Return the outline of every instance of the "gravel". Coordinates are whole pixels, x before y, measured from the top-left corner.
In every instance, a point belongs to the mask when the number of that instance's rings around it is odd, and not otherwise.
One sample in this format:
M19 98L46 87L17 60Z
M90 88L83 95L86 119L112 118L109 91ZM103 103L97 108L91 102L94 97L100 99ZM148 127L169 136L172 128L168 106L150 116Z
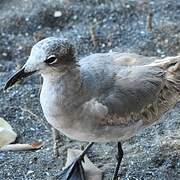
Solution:
M180 52L180 0L139 0L114 0L110 1L106 0L38 0L15 0L11 1L0 0L0 6L0 74L0 116L6 119L13 127L18 134L17 143L30 143L37 140L41 140L45 142L44 148L36 151L22 152L0 152L0 179L5 180L28 180L55 179L65 162L67 148L81 148L84 143L68 139L67 137L62 137L61 146L59 149L60 155L57 159L53 157L52 144L51 127L45 120L43 116L39 101L39 93L42 82L41 77L32 77L18 84L5 93L2 88L7 78L21 66L26 60L34 43L46 37L53 36L67 37L75 45L78 58L97 52L107 52L111 50L117 50L121 52L133 52L148 56L155 56L162 57L176 55ZM180 104L177 104L175 108L165 114L159 122L127 141L123 142L124 154L120 175L122 180L180 180ZM100 168L104 171L104 179L110 179L112 175L115 163L116 144L112 143L100 144L93 145L88 155L91 160Z

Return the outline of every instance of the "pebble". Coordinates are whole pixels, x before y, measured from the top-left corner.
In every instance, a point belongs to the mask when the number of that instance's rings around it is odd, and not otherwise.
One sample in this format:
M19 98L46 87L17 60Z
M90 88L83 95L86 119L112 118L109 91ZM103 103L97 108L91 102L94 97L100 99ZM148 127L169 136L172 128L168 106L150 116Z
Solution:
M31 131L35 131L35 129L34 128L30 128Z
M157 53L161 54L163 52L159 49L157 49Z
M62 12L60 11L55 11L54 13L54 17L61 17L62 16Z
M5 52L4 53L3 51L2 56L7 57L8 54Z
M25 17L25 21L28 22L29 20L28 16L26 19Z
M77 17L79 16L75 15L73 16L73 20L77 20Z
M5 71L5 67L1 64L0 65L0 72L4 72Z
M28 6L28 10L31 11L28 15L24 15L24 11L20 12L22 15L22 21L28 24L29 28L15 25L10 30L11 25L4 23L1 29L1 51L0 53L3 60L2 52L5 52L5 56L9 57L12 54L14 58L25 58L23 50L21 56L14 56L17 50L15 44L17 42L23 46L24 50L26 46L30 46L33 42L32 32L37 32L40 28L44 36L64 36L71 40L77 47L77 52L79 56L83 56L106 49L106 53L110 49L124 52L129 49L137 53L145 54L149 56L164 55L170 55L177 54L179 50L178 41L179 35L177 32L179 26L177 23L179 9L175 9L176 3L171 0L165 1L150 1L149 4L155 14L153 21L155 25L154 29L151 33L147 33L145 27L145 21L147 13L142 7L136 6L139 3L135 3L128 5L124 5L122 9L118 5L118 0L115 0L113 4L109 7L110 1L100 9L98 4L92 6L90 1L86 2L80 0L80 6L72 1L72 8L66 7L66 9L61 10L63 7L55 3L51 5L52 18L60 19L65 16L63 12L70 12L70 20L63 22L65 27L61 28L59 24L56 26L47 22L48 18L43 19L43 14L36 14L36 8L41 1L38 1L34 7ZM123 145L126 150L122 165L126 170L122 175L122 179L167 179L167 172L175 177L178 177L180 163L177 156L179 155L175 149L178 148L178 144L171 144L172 150L170 152L163 148L159 141L164 138L167 131L163 129L163 124L167 125L167 128L171 130L175 140L179 138L178 107L172 113L176 115L164 117L167 119L153 130L150 128L146 129L143 134L138 135L131 140L127 141L126 145ZM40 176L35 179L46 179L49 173L53 176L59 169L56 163L49 162L47 160L51 159L52 150L50 132L51 131L49 127L34 121L33 128L38 127L38 131L34 134L40 135L44 132L42 137L47 145L39 151L24 153L7 152L3 158L1 152L0 159L4 164L0 169L0 179L32 179L33 176ZM12 89L5 93L1 91L1 113L10 120L14 124L14 128L19 128L21 141L28 139L30 141L32 136L28 128L32 127L32 124L27 113L25 114L15 107L34 101L40 101L35 97L30 98L23 92L30 91L37 87L32 86L33 81L30 77L24 84L14 86ZM109 168L105 173L105 179L110 179L114 169L115 163L114 153L117 149L108 144L104 148L104 155L97 147L97 152L92 148L95 158L94 162L98 165L100 160L96 157L103 157L100 163L105 164L111 163ZM89 30L91 25L95 25L103 32L104 38L97 49L92 49L89 40ZM171 169L166 167L169 163L157 168L153 159L158 156L160 150L165 160L170 153L176 169ZM7 76L1 75L1 84L5 82L12 72L14 68L14 59L6 65ZM29 159L33 159L34 153L44 163L39 163L38 169L28 168ZM73 142L63 137L63 150L59 160L65 159L66 146L74 146ZM135 147L146 144L148 141L151 147L140 148L141 151L134 151L134 157L129 149ZM106 36L112 32L112 46L109 45ZM26 8L29 2L30 5L32 0L24 0L25 3L23 7L23 0L21 7ZM43 165L47 163L47 168L55 166L47 172ZM40 106L34 106L33 103L32 110L40 110ZM46 8L49 4L44 3L39 9ZM171 127L169 122L173 122L177 124ZM109 19L103 23L102 19ZM16 33L21 33L21 36L17 36ZM24 177L28 171L29 176ZM12 92L17 89L18 93ZM165 133L161 134L162 128ZM140 8L139 12L135 7ZM49 2L54 2L51 0L46 0ZM165 23L173 22L169 25ZM26 37L25 33L30 33ZM105 47L100 47L104 43ZM136 2L131 0L127 2ZM9 1L3 1L8 4ZM81 6L85 3L83 9ZM84 8L87 3L87 9ZM162 28L163 25L168 28ZM17 103L13 102L18 99ZM3 16L3 9L1 15ZM171 15L167 14L173 12ZM16 12L10 15L16 14ZM8 110L11 110L9 114ZM150 172L152 169L153 173Z
M27 175L33 174L35 172L31 170L30 169L27 173Z

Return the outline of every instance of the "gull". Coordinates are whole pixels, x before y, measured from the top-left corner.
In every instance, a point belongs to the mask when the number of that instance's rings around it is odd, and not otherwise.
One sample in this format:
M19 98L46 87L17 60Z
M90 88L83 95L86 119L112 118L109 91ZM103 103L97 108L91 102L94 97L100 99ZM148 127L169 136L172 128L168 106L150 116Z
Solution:
M40 100L43 112L47 120L52 126L63 134L73 139L90 142L90 143L81 155L64 171L66 175L64 179L68 179L72 176L72 172L83 159L84 155L94 142L117 142L118 146L118 160L113 177L113 179L117 179L121 161L123 157L123 151L120 141L129 139L140 131L148 127L159 120L162 115L174 106L180 99L180 56L168 57L162 59L155 57L146 57L132 53L122 53L118 52L100 53L93 54L80 59L76 57L74 45L66 39L55 37L50 37L40 41L33 46L29 57L27 61L21 69L7 81L4 88L6 89L13 85L17 81L33 74L40 74L43 78L43 84L40 96Z

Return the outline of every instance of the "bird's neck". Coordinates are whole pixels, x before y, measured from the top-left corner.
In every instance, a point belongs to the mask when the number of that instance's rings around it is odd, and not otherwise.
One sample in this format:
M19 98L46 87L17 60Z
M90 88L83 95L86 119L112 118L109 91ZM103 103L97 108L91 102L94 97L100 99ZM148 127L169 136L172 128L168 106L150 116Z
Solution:
M76 111L77 111L77 106L78 108L80 103L79 99L81 98L76 98L80 96L78 90L80 86L79 84L80 80L80 74L78 69L74 69L69 71L62 74L57 73L51 74L50 75L46 74L42 75L43 77L43 84L40 97L41 104L44 114L46 118L50 123L51 124L58 129L63 129L61 128L69 127L69 124L73 124L71 122Z
M77 85L77 81L78 83L80 80L80 71L78 67L74 68L70 68L65 70L61 72L57 72L55 71L50 73L42 74L43 79L43 83L48 83L48 85L50 85L54 86L56 84L61 84L61 86L63 82L64 85L70 86L71 85Z
M68 111L72 109L73 109L72 105L78 106L80 100L81 88L81 81L80 72L78 68L74 69L71 69L64 72L62 73L64 74L59 74L54 72L54 74L50 73L52 74L41 75L43 76L43 84L42 88L41 95L47 97L45 98L49 99L49 103L55 104L59 104L59 105L64 111ZM75 101L76 99L76 103Z

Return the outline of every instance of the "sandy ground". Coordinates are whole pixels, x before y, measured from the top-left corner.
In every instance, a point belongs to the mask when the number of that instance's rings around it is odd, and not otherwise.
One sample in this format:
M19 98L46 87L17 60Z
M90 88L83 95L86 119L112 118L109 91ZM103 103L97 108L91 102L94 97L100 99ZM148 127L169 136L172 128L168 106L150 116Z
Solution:
M42 81L40 77L33 77L15 86L5 93L2 88L7 78L21 66L27 58L33 44L44 37L55 36L65 37L74 43L79 58L86 55L96 52L106 52L113 50L124 52L134 52L145 55L162 57L166 56L177 55L180 51L180 0L156 0L152 1L142 0L138 1L132 0L127 1L123 0L115 0L111 1L105 0L97 0L93 1L87 0L42 0L38 1L32 0L1 0L0 3L0 75L0 117L4 117L13 127L18 134L17 143L29 143L37 140L41 140L45 142L44 147L40 150L28 152L0 152L0 179L3 180L27 180L55 179L63 166L65 161L67 148L71 147L76 148L81 148L82 144L87 144L71 140L65 137L62 138L59 150L60 154L59 158L54 158L52 151L52 143L51 128L44 119L39 101L39 93ZM174 109L166 113L161 119L161 121L127 141L123 142L123 146L125 154L122 164L121 173L121 179L130 180L180 180L180 103ZM116 145L113 143L97 144L92 147L88 156L96 165L104 171L104 179L110 179L115 165L115 159Z

